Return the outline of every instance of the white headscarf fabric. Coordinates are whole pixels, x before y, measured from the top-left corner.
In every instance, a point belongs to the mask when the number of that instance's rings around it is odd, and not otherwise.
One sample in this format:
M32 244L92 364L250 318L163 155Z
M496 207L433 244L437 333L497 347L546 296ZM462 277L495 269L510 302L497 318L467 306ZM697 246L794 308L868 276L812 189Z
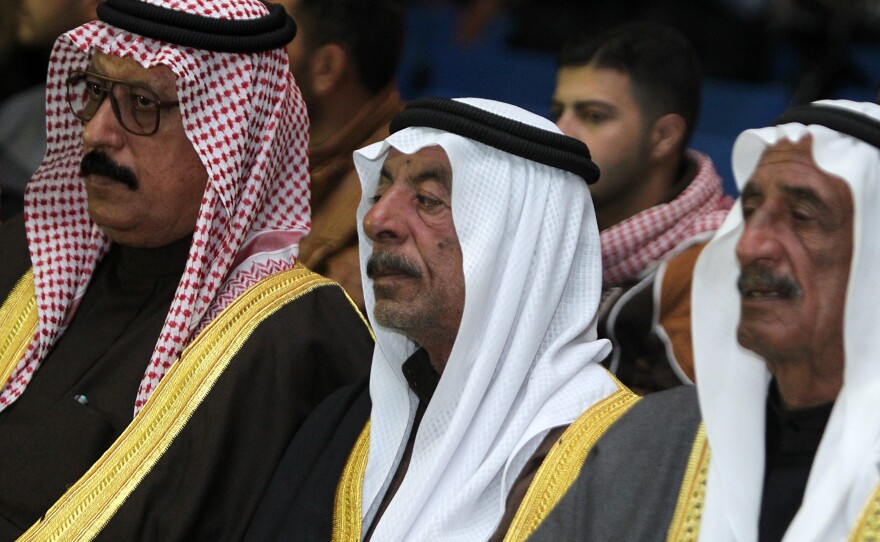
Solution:
M880 482L880 361L880 334L877 329L877 309L880 305L880 282L876 270L880 224L880 149L822 126L793 123L743 132L733 147L734 174L740 190L751 176L766 148L783 139L798 141L811 134L813 158L821 170L846 180L854 201L852 261L845 303L844 326L845 369L843 387L836 401L811 470L802 504L783 540L800 542L845 540L873 488ZM736 330L740 314L740 300L735 284L740 270L733 250L744 228L739 200L712 242L705 249L696 266L693 290L693 330L697 386L712 455L700 539L715 542L757 540L765 457L765 407L770 375L763 360L737 344ZM818 103L849 109L880 120L880 105L843 101L823 101Z
M294 266L300 238L308 232L309 220L307 154L308 123L305 106L290 73L284 48L253 54L218 53L173 45L126 32L96 20L59 37L52 54L47 81L47 156L27 187L25 200L26 224L39 311L38 331L0 396L0 411L18 398L74 313L98 262L112 243L88 217L86 195L78 168L82 157L82 123L74 117L67 105L65 83L71 70L86 70L93 51L133 59L145 68L165 64L175 73L184 128L208 172L209 181L202 201L186 267L133 406L136 414L189 341L241 292L267 276ZM151 4L217 19L252 19L269 13L260 0L217 2L207 0L145 0Z
M440 145L448 155L452 168L452 215L462 249L466 296L461 325L443 375L422 420L405 478L376 528L372 539L386 541L417 540L485 540L493 533L502 515L507 495L518 474L551 428L569 424L589 407L618 389L608 374L597 364L611 348L606 340L596 340L596 314L601 288L601 261L598 232L588 188L582 178L441 130L411 127L355 153L355 163L364 188L358 213L361 264L367 309L372 313L374 305L372 282L363 271L373 248L361 226L390 146L410 155L427 146ZM406 443L417 401L401 372L401 365L418 346L398 332L377 326L370 389L373 403L369 455L363 489L363 513L367 517L384 496L383 488L396 471L399 455ZM462 99L470 105L559 134L552 122L512 106L486 100Z

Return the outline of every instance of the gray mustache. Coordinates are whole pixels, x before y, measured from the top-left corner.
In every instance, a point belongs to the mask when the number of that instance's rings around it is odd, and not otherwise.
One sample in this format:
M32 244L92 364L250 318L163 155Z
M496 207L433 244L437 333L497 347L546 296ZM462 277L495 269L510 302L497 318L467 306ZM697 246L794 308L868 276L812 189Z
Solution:
M738 291L742 294L754 289L770 290L778 292L782 296L786 298L791 298L801 294L801 289L799 285L792 277L777 275L762 265L751 264L742 268L737 284Z
M422 274L420 269L413 263L404 257L390 252L381 252L379 253L373 253L368 260L366 268L367 276L372 279L379 273L390 271L392 272L405 274L417 278L421 278Z

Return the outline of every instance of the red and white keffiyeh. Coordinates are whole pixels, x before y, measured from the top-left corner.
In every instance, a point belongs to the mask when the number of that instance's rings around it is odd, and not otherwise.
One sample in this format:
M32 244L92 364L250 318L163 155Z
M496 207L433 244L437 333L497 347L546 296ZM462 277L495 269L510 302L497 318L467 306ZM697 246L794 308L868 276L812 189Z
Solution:
M19 397L72 316L98 262L112 243L88 217L86 194L78 168L82 157L82 123L73 116L66 102L65 82L71 70L85 70L94 51L133 59L146 68L160 64L170 67L177 77L177 88L184 128L208 172L209 180L201 205L186 267L137 395L134 410L136 415L187 344L238 295L261 279L294 266L299 239L309 231L309 181L307 165L308 120L304 103L289 71L288 60L284 48L253 54L217 53L170 44L126 32L97 20L62 35L54 46L47 78L47 155L28 186L25 199L26 223L39 315L37 333L0 395L0 412ZM267 6L258 0L215 2L207 0L144 0L150 4L216 19L251 19L267 14Z
M685 241L702 233L716 230L722 223L733 202L731 197L724 195L720 179L711 160L707 155L692 150L687 153L691 159L697 162L698 168L696 176L682 193L670 202L652 207L600 233L603 270L603 289L617 285L627 280L637 278L651 265Z

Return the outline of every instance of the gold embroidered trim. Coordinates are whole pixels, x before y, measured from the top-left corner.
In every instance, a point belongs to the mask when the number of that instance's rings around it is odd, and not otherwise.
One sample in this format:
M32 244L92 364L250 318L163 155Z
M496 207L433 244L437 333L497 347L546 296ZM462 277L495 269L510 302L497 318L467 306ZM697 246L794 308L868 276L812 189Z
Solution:
M99 533L173 442L253 331L261 322L287 303L320 287L336 284L298 264L293 269L264 279L251 287L220 313L184 351L159 384L142 410L116 441L75 485L70 488L48 512L21 537L19 541L91 540Z
M516 514L504 542L525 540L539 525L576 479L589 451L605 430L640 399L617 380L618 391L594 405L571 424L552 448L537 472ZM334 510L332 542L357 542L361 539L362 517L362 486L368 460L370 424L368 420L350 454L337 487Z
M370 420L368 420L358 438L350 454L337 487L334 508L332 542L360 542L361 536L362 520L361 516L362 504L362 487L367 464L369 448Z
M698 430L683 480L678 501L668 533L667 542L690 542L698 539L700 525L705 497L706 485L710 455L705 427L701 422Z
M875 542L880 541L880 485L878 485L868 500L851 534L848 539L849 542Z
M0 390L5 386L16 367L21 361L28 346L36 333L38 317L32 270L28 270L15 286L0 308Z
M570 425L551 449L536 473L504 539L505 542L513 542L524 541L533 533L578 477L589 452L606 430L638 401L639 397L617 381L619 390L591 407Z

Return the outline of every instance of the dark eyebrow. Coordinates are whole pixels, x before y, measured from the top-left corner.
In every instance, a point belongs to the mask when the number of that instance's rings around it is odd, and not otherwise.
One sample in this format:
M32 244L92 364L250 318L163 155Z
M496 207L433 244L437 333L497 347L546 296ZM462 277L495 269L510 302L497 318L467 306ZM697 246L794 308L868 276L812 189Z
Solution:
M413 177L410 181L414 186L417 186L424 182L434 180L438 181L448 190L451 185L451 175L448 169L441 166L425 170Z
M745 200L753 197L757 197L763 195L763 190L758 186L754 183L750 181L745 186L742 190L740 195L740 199L744 201Z
M591 107L596 107L612 112L618 109L612 104L604 101L598 100L581 100L579 101L575 101L572 105L573 108L580 110L585 109Z
M451 188L451 173L448 168L441 166L427 169L420 172L413 177L407 180L413 186L417 186L427 181L431 181L435 180L439 182L448 190ZM379 180L381 185L384 179L389 183L393 181L391 173L383 166L380 171Z
M92 61L90 61L88 66L84 71L92 75L114 80L121 80L131 87L145 89L150 91L155 94L162 101L166 100L162 96L163 92L158 88L156 86L155 81L149 80L142 80L138 79L132 80L127 80L111 77L108 75ZM176 83L175 85L175 93L176 91ZM171 98L173 101L175 98Z
M831 209L827 203L821 198L815 190L807 188L783 184L780 189L790 197L798 201L803 201L817 208L820 213L827 215L831 214Z
M381 184L383 179L387 179L389 183L390 181L391 183L391 176L390 172L386 169L385 165L383 165L380 171L379 179Z

